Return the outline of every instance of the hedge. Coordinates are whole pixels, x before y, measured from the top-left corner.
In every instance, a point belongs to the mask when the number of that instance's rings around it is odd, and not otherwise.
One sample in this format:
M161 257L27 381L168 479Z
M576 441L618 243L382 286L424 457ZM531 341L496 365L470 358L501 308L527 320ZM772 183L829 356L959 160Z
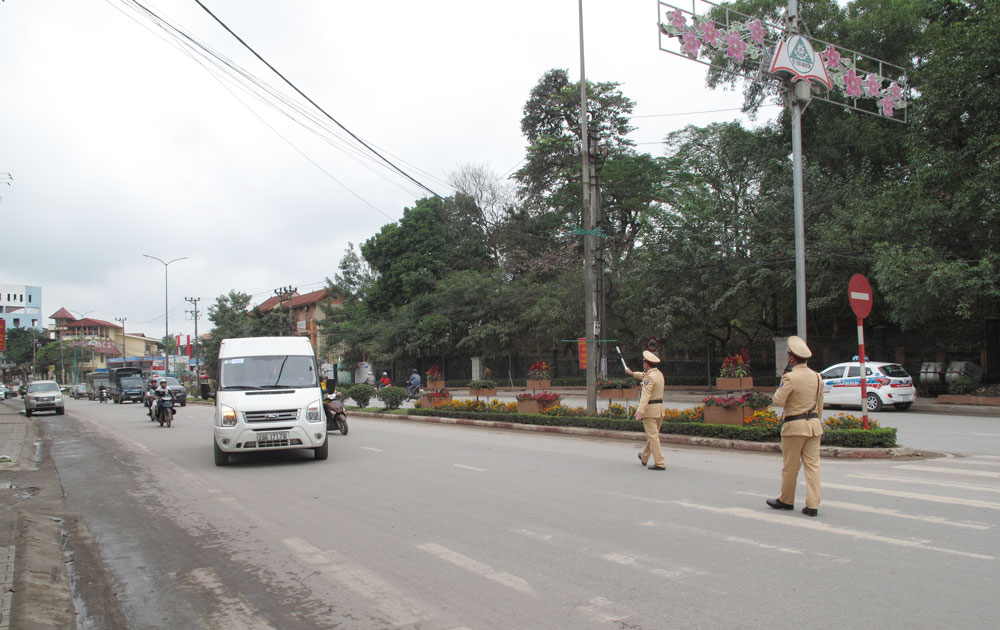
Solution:
M539 414L466 412L440 409L407 409L409 415L419 415L545 426L564 426L643 433L642 422L632 419L621 419L590 417L556 416ZM751 427L697 422L663 422L660 433L760 442L780 442L780 430L776 428ZM820 443L825 446L864 448L891 448L896 446L897 428L878 428L869 430L857 429L825 429Z

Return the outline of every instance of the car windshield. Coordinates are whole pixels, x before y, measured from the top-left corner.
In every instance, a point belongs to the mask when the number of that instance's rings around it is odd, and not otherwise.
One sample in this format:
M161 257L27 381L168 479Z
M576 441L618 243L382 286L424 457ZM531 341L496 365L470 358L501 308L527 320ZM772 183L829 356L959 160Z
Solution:
M880 367L880 371L889 377L898 378L906 378L910 376L901 365L895 364L891 364Z
M123 387L134 388L141 388L145 382L141 378L133 377L121 379L121 384Z
M167 387L182 387L181 383L174 377L166 377Z
M316 366L314 358L310 356L259 356L223 359L220 365L220 389L292 388L313 387L318 386Z
M46 392L53 391L58 392L59 388L57 384L53 382L45 382L41 383L33 383L29 385L27 391L32 393L39 392Z

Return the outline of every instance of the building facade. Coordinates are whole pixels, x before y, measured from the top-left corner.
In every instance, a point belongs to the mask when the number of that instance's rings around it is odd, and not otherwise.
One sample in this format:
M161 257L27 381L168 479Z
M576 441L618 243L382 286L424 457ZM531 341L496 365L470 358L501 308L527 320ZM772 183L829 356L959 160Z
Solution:
M5 320L8 330L15 327L30 328L40 331L44 330L44 323L42 315L42 287L24 285L0 284L0 316Z
M160 343L157 340L140 335L126 333L122 326L102 320L90 318L76 319L65 307L48 317L55 322L54 331L57 339L66 342L66 346L74 351L73 363L77 381L89 372L104 371L117 360L117 365L122 366L122 358L139 361L157 354Z

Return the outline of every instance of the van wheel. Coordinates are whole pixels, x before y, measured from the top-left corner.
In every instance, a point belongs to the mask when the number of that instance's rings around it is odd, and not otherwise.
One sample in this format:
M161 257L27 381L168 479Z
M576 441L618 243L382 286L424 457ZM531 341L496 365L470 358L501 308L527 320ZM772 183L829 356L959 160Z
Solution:
M60 407L56 409L56 414L59 415L64 415L65 411L65 409L64 407Z
M327 438L322 446L313 449L315 458L317 460L324 460L328 459L329 443L329 438Z
M216 466L225 466L229 464L229 454L225 452L220 449L217 443L216 444L213 439L214 453L214 462Z

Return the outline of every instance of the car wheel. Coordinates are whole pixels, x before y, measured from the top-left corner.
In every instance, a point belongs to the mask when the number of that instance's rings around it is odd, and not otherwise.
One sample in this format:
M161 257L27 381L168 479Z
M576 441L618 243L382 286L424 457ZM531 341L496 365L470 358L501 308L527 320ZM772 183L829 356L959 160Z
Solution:
M875 412L880 411L883 405L881 400L877 393L873 392L869 392L866 399L867 407L868 412Z
M314 449L314 454L315 460L324 460L328 459L329 444L329 440L328 438L324 441L323 445Z
M896 410L900 411L904 411L910 408L912 404L913 403L899 403L894 405Z
M225 466L229 464L229 454L221 450L216 442L215 443L213 439L214 453L214 462L216 466Z
M184 402L183 400L180 404L181 407L186 407L186 399Z
M59 407L57 408L56 409L56 415L64 415L65 411L65 408L63 407Z

